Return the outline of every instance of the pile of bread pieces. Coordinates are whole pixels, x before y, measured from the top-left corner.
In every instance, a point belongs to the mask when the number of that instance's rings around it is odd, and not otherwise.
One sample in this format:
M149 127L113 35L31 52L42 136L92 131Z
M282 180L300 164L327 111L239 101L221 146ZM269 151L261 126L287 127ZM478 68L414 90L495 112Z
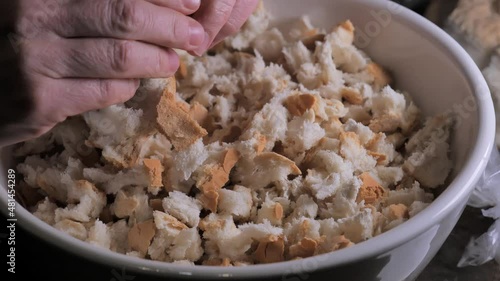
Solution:
M19 160L17 168L24 178L18 189L22 202L36 216L57 229L83 241L130 256L181 264L235 266L277 262L308 257L349 247L394 228L414 216L432 202L434 189L444 184L452 167L449 157L449 142L453 121L448 115L424 118L407 93L398 92L391 87L391 77L386 71L353 45L354 27L348 20L327 31L314 27L306 17L297 21L286 35L270 25L270 15L260 6L237 35L226 40L201 58L180 51L181 66L175 78L143 80L137 94L130 101L68 119L40 138L26 142L16 148L15 153Z
M455 39L459 42L474 60L480 69L482 70L490 89L495 107L497 128L496 133L496 144L500 148L500 0L435 0L430 6L426 14L428 18L441 26Z

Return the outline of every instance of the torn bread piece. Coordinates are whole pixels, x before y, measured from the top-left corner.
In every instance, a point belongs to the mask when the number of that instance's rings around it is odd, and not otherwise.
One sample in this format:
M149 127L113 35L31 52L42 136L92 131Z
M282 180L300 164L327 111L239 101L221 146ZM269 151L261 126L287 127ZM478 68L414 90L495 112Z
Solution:
M173 85L166 87L160 100L156 108L158 115L156 120L157 122L158 128L170 141L176 150L183 150L185 149L207 134L206 130L201 127L190 115L188 111L175 100L175 95L174 80L168 85Z
M154 195L158 194L158 193L163 186L162 179L163 179L162 174L164 170L164 168L159 159L153 159L149 158L143 160L143 164L148 173L149 177L149 181L150 183L148 187L148 192L152 193Z
M152 240L156 232L155 225L152 219L144 222L136 224L129 230L128 235L128 243L130 247L133 251L138 251L141 255L145 255Z
M165 212L173 216L189 226L194 227L198 226L200 219L199 217L201 209L201 205L199 201L181 192L177 191L169 192L169 196L164 198L162 203L164 208Z
M234 175L235 180L243 185L253 189L264 187L273 182L285 181L288 175L298 175L303 174L293 161L279 154L272 152L264 152L254 157L253 162L247 161L242 161L242 165L236 168Z
M238 150L231 148L223 153L222 159L221 163L204 165L201 175L198 175L198 179L196 185L202 192L200 200L203 203L204 207L214 212L217 210L219 194L219 190L229 181L229 175L239 158Z

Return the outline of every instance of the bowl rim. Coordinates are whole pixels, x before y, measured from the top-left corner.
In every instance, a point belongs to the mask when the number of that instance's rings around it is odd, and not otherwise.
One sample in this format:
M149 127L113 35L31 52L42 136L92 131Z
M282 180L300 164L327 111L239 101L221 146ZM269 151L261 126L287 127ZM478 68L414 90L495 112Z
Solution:
M210 279L217 278L243 278L279 276L283 276L324 269L329 267L343 265L378 255L396 247L416 237L443 219L458 206L467 199L486 166L494 144L495 118L492 100L486 82L477 66L463 48L445 32L435 25L416 13L398 4L393 3L401 8L398 13L393 15L395 20L412 28L441 47L446 49L451 60L458 63L457 66L466 78L476 99L479 124L475 146L469 154L465 164L443 193L427 207L414 217L396 228L363 242L342 250L305 259L244 267L220 267L177 265L169 263L142 259L128 256L110 251L79 240L61 232L37 218L19 204L16 207L16 215L19 225L25 229L48 242L84 258L113 267L129 269L144 274L150 274L183 278L201 277ZM387 1L349 0L367 6L372 9L380 9L387 8ZM7 193L3 187L0 193L0 203L1 211L5 214L7 203Z

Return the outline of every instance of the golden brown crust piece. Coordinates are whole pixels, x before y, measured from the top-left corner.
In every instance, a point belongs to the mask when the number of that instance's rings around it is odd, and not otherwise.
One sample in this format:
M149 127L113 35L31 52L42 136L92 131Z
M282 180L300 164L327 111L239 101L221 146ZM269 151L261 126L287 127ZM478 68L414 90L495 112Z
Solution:
M162 165L160 160L156 159L143 159L144 167L147 169L150 180L150 185L154 187L161 187L163 186L162 179L162 172L164 171L164 167Z
M156 219L157 218L161 219L164 223L166 225L171 228L173 228L179 230L183 230L188 228L188 226L181 222L179 220L172 216L168 214L164 213L159 213L162 215L154 218Z
M254 258L260 263L269 263L280 262L284 260L284 241L282 236L270 235L264 240L259 242L258 246L254 253Z
M301 170L296 166L295 162L282 155L278 154L274 152L263 152L254 158L254 162L258 165L266 166L269 165L279 165L288 166L290 167L290 171L292 175L298 175L302 174Z
M165 89L156 109L158 114L156 121L160 132L163 133L172 144L176 150L183 150L189 147L199 139L207 135L207 131L199 125L197 121L193 119L190 115L180 103L175 101L175 78L170 78L171 81Z
M218 192L229 180L229 174L239 159L239 155L237 150L233 148L229 148L225 153L223 157L222 163L218 164L213 164L207 165L203 171L203 175L197 180L196 186L201 190L203 194L200 198L200 200L205 208L213 212L217 212L218 198Z
M365 172L359 176L362 181L362 185L359 190L356 200L358 203L364 200L366 204L372 204L379 200L382 197L386 195L386 191L369 173Z
M308 257L313 256L317 248L318 244L316 240L309 238L306 237L302 239L302 240L295 244L290 246L289 250L289 254L291 258L299 257L304 258Z
M293 95L288 97L284 102L284 105L291 114L295 116L301 116L308 110L317 108L318 104L318 102L317 98L313 95L309 94L296 94L298 95Z
M135 224L128 232L128 243L130 248L143 254L146 254L151 241L154 236L156 232L155 224L154 224L153 220L147 220L147 221L140 223Z

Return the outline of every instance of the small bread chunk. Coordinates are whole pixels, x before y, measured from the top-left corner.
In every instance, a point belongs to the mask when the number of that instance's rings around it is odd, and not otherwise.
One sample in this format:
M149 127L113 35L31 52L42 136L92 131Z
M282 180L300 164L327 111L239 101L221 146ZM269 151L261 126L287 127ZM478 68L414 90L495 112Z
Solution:
M136 224L129 230L128 235L128 241L129 245L132 250L137 251L144 255L147 253L149 245L150 245L151 241L155 235L156 232L154 220L147 220L147 221Z
M190 116L189 112L184 109L175 99L175 81L173 78L166 88L157 106L158 117L156 119L159 131L163 133L173 145L176 150L183 150L194 144L198 139L207 135L207 131L200 126L197 121Z
M291 258L295 258L297 257L304 258L308 257L313 256L317 248L318 244L318 242L310 238L305 237L300 241L296 244L290 246L289 250L289 254Z
M238 150L231 148L224 153L222 163L218 164L209 164L203 169L203 173L201 177L197 180L196 186L201 190L203 194L200 200L203 204L203 206L213 212L217 211L218 200L219 196L218 192L229 180L229 174L235 165L239 158Z
M409 214L408 211L408 207L403 204L390 204L384 211L386 212L383 212L386 217L390 220L403 219L408 218Z
M295 95L290 96L284 101L284 105L290 113L291 114L295 116L301 116L308 110L312 109L316 109L318 106L318 101L316 96L309 94L297 94Z
M119 218L123 218L131 216L135 210L136 210L139 205L139 202L135 197L131 196L130 197L122 191L119 191L116 196L114 202L111 206L111 210L115 215L115 216Z
M267 199L266 199L264 203L262 204L260 209L258 210L257 217L257 222L261 223L265 220L269 220L271 224L276 225L281 225L284 214L283 206L278 202L275 202L271 200Z
M150 159L148 158L143 160L144 167L145 167L148 173L150 182L148 189L149 192L155 195L159 192L161 187L163 187L162 178L162 174L164 170L164 168L160 160L156 159Z
M293 161L279 154L272 152L266 152L257 156L254 160L257 165L260 165L264 166L268 165L273 166L287 166L289 169L289 174L295 175L299 175L302 174L300 170Z
M331 251L335 251L337 250L346 248L351 246L355 244L353 243L343 235L339 235L331 238L331 240L332 246Z
M203 255L204 251L202 247L202 241L198 232L198 228L190 228L181 230L179 234L175 237L173 241L172 246L168 252L171 258L175 260L182 260L197 261Z
M375 118L370 121L369 128L374 132L379 133L377 132L391 133L395 131L401 123L401 117L397 115L389 113L381 115Z
M157 230L158 229L176 229L180 231L181 230L189 228L184 224L182 223L174 217L170 215L160 211L155 211L153 212L154 222Z
M347 21L342 22L333 29L333 32L339 35L339 36L342 40L340 42L346 45L352 45L354 41L354 36L355 28L351 21L349 20L345 20Z
M104 193L96 188L93 184L85 180L78 180L68 186L68 205L64 208L58 208L55 212L55 217L56 221L64 219L69 219L82 222L87 222L97 218L106 204L106 197Z
M259 242L258 246L254 253L254 258L260 263L267 263L280 262L284 260L284 241L282 236L270 235L263 240Z
M379 65L373 62L370 63L366 65L366 70L369 74L373 76L374 78L373 85L374 83L375 88L381 89L386 86L390 84L392 81L392 79L388 73Z
M169 196L163 199L163 207L166 212L191 227L196 227L201 219L199 217L201 209L201 205L199 201L194 198L190 197L183 193L178 191L169 192Z
M369 155L367 151L361 144L359 138L357 134L353 132L344 132L340 134L340 154L345 159L351 162L355 168L359 171L367 171L375 167L376 163L377 163L375 159Z
M385 189L368 173L366 172L360 175L360 179L362 180L362 185L357 196L356 201L358 203L364 200L365 204L372 204L381 199L386 193Z
M250 217L251 209L253 204L251 190L247 188L242 186L236 185L233 190L225 189L220 189L219 192L219 206L218 204L219 213L224 214L228 214L232 215L236 218L244 219L248 219Z
M354 105L359 105L363 103L363 99L364 100L362 95L358 89L349 87L345 87L340 90L340 92L341 96L348 102Z
M87 238L88 234L87 230L83 224L82 223L67 219L65 219L58 222L54 225L55 228L68 234L80 240L85 241Z
M204 192L213 191L217 191L225 185L229 179L229 174L239 158L238 152L232 148L226 151L223 157L222 163L217 165L211 165L205 169L203 175L197 182L197 187Z
M300 175L301 171L292 160L274 152L263 152L255 157L252 162L245 159L247 161L240 161L234 174L236 180L241 182L241 184L252 189L262 188L274 182L282 182L287 180L288 175Z
M106 249L110 249L111 241L111 234L108 226L101 221L100 220L96 220L93 226L89 229L88 233L88 237L86 241L92 244L102 247Z
M189 114L193 120L194 119L201 127L204 124L207 119L208 115L208 110L202 105L199 102L195 101L191 106L189 110Z

